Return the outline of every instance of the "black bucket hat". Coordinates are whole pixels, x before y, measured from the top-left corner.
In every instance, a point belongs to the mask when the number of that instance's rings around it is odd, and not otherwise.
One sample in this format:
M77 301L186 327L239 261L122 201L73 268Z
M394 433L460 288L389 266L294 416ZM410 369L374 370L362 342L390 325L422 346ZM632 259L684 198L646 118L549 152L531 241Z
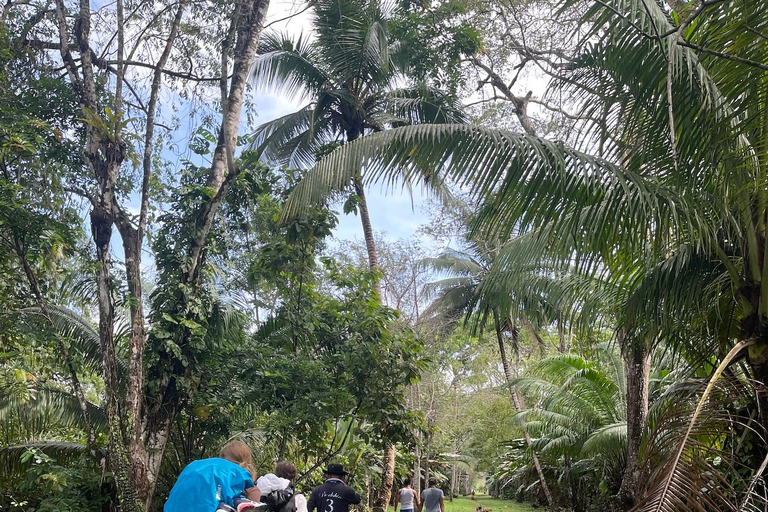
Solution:
M333 463L328 465L324 472L325 474L340 475L348 475L349 473L345 471L343 465L337 463Z

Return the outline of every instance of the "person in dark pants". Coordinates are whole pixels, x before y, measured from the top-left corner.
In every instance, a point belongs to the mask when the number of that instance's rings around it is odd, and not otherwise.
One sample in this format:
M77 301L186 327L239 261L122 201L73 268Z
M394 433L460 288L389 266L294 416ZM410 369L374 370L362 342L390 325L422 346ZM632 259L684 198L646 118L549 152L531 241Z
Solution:
M343 465L334 463L335 464L329 464L325 471L326 482L314 488L307 503L308 512L344 512L349 512L349 505L358 505L361 501L361 496L345 483L344 479L348 473L344 469Z

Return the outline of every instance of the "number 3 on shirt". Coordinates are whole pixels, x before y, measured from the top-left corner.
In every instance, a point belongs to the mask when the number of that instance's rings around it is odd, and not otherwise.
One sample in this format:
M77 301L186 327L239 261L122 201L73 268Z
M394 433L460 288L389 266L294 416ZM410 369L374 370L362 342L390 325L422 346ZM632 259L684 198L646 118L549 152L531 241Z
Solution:
M323 512L333 512L333 508L334 502L333 500L328 500L327 505L327 509Z

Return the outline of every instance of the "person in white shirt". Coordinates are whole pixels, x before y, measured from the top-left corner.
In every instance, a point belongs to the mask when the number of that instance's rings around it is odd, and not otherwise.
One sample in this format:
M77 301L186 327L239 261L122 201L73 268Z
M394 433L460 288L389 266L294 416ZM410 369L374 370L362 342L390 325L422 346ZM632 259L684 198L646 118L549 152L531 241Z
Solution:
M294 481L297 475L297 469L295 465L288 461L281 461L276 464L274 474L268 474L261 477L257 480L257 486L261 492L261 501L267 504L269 508L272 512L307 512L307 502L306 498L303 494L294 492Z
M399 502L401 512L413 512L419 505L419 496L418 492L412 488L412 482L410 478L406 478L404 482L404 487L398 490L394 502L394 511L397 512Z

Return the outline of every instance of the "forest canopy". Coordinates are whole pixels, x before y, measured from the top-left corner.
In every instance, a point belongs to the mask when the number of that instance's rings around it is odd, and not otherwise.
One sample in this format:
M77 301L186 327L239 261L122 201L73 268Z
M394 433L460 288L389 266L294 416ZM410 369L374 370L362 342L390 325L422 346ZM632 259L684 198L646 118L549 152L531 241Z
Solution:
M441 0L432 1L322 0L288 5L261 0L117 0L113 2L6 0L0 16L0 510L161 511L180 473L193 461L214 457L233 439L251 448L255 475L269 474L280 459L296 463L296 489L308 495L330 463L343 463L366 511L385 512L408 477L418 492L436 477L450 512L462 512L454 497L481 494L551 510L678 511L762 510L767 506L768 418L768 9L758 0Z

